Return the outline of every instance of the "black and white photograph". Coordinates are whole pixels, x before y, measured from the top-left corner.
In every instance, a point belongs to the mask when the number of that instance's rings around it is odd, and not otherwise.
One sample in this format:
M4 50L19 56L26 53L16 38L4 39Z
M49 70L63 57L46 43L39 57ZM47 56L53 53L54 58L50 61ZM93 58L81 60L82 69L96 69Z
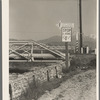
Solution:
M97 64L98 48L98 23L97 25L98 19L98 0L8 0L9 6L8 19L9 17L8 36L8 49L6 49L8 52L8 57L5 59L8 59L8 72L9 70L8 79L9 81L5 83L8 84L8 96L6 100L98 100L98 95L97 91L98 91L97 85L98 79L98 68ZM6 28L5 29L7 32Z

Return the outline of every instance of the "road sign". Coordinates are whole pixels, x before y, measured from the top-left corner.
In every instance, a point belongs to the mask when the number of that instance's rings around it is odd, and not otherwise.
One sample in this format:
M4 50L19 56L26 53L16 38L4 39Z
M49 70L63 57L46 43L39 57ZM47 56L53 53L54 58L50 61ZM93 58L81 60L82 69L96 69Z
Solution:
M55 25L60 29L63 27L74 28L74 23L62 23L60 20L58 24Z
M65 42L65 52L66 50L65 55L65 61L66 69L66 73L68 70L68 66L69 68L68 63L69 60L68 55L68 42L71 42L71 39L72 35L71 37L72 32L72 28L74 28L74 23L62 23L61 21L57 24L55 25L61 30L62 36L62 42Z
M61 30L62 34L62 42L71 42L71 40L72 28L64 27L63 26Z

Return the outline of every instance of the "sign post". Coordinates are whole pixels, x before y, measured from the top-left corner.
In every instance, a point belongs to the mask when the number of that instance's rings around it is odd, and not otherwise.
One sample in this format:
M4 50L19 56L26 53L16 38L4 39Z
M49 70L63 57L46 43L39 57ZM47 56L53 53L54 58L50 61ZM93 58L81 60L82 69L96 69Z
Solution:
M62 27L61 31L62 33L62 42L65 42L65 59L66 71L67 71L69 67L68 60L69 62L68 51L68 42L71 42L71 40L72 28L68 27Z
M69 67L68 60L69 62L68 51L68 42L71 42L72 32L72 28L74 28L74 24L72 23L62 23L61 21L57 24L56 24L59 28L61 30L62 38L62 42L65 42L65 59L66 71L67 71Z
M68 42L65 42L65 59L66 71L67 71L69 67L68 64L69 57L68 56Z

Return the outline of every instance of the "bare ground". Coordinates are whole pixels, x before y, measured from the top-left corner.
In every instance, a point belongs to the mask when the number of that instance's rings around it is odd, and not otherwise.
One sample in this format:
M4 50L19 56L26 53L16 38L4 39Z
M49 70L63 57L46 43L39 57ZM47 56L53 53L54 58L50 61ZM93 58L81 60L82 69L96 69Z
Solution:
M80 74L75 75L69 79L62 83L61 84L59 87L50 91L46 91L45 94L44 94L39 98L37 99L40 100L96 100L96 70L88 70L88 71L80 73Z

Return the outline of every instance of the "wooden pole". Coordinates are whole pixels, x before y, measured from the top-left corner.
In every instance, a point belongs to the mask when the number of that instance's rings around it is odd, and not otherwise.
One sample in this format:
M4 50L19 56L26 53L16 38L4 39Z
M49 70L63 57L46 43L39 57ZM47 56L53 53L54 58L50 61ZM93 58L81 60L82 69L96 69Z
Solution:
M80 52L81 54L81 49L83 46L83 45L82 32L82 9L81 0L79 0L79 20L80 32Z
M33 83L36 88L36 86L35 75L33 75Z
M50 81L49 76L49 71L47 69L47 81Z
M12 100L12 89L11 84L9 84L9 88L10 100Z
M56 74L56 78L58 78L57 67L55 65Z
M65 59L66 71L68 70L68 42L65 42Z

